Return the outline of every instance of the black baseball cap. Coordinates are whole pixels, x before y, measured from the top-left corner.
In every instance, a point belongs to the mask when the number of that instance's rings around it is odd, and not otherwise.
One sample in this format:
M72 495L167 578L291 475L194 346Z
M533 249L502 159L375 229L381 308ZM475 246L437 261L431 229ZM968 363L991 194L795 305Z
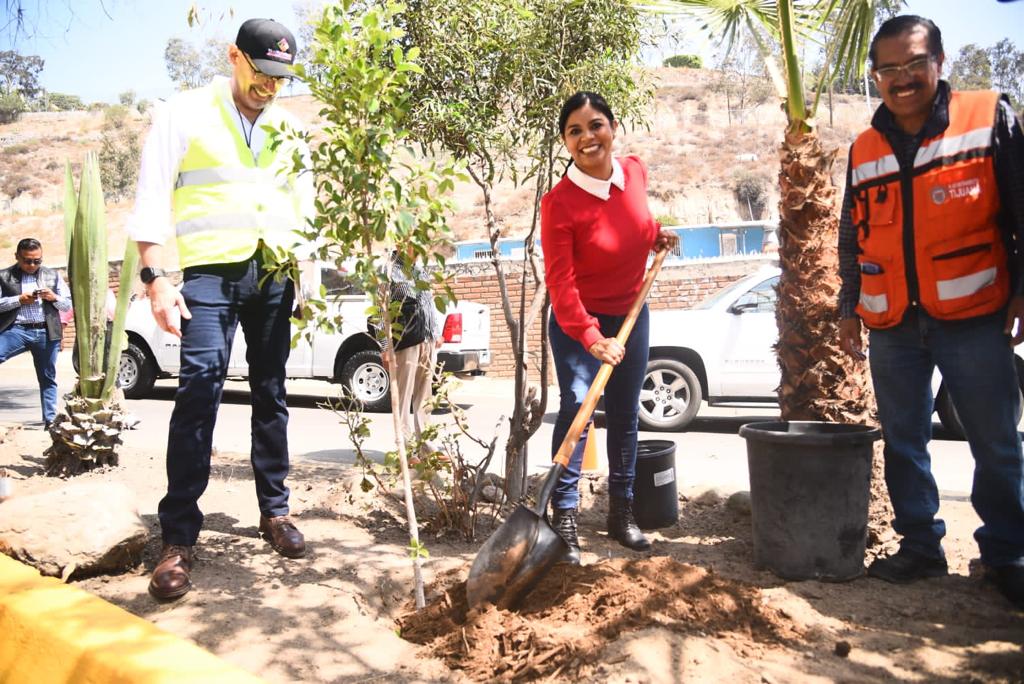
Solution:
M293 68L297 47L293 34L285 27L272 19L253 18L246 21L241 25L235 43L240 50L247 54L259 71L269 76L278 77L294 77Z

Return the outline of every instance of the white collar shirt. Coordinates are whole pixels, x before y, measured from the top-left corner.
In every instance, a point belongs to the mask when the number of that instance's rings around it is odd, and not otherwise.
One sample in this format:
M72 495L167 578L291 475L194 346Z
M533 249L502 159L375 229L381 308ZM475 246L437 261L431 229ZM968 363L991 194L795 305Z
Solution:
M583 172L574 163L569 166L567 173L569 180L586 192L602 200L607 200L610 196L610 191L612 184L620 190L625 190L624 172L618 159L612 158L612 176L606 180L598 179Z

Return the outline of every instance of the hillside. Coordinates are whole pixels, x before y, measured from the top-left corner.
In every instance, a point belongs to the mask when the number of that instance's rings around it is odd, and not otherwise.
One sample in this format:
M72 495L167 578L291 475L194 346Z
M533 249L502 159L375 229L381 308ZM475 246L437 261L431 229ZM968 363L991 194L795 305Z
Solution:
M681 224L742 221L754 218L777 217L776 151L784 126L784 116L777 104L771 102L733 114L730 126L725 98L708 88L714 73L704 70L660 68L651 71L657 85L656 97L647 115L646 129L625 121L618 138L619 153L640 155L650 168L650 205L655 216ZM62 206L64 162L70 159L77 177L85 150L99 150L104 113L94 112L28 113L15 123L0 126L0 250L12 250L20 237L32 236L42 240L49 263L64 263ZM828 107L821 107L821 132L826 143L839 149L835 178L842 182L846 148L855 133L868 124L869 115L862 98L838 95L834 100L834 126L828 126ZM495 192L495 211L507 236L521 235L528 228L532 217L533 187L514 188L509 183ZM467 182L456 189L457 211L451 222L458 240L484 238L482 198L477 188ZM738 201L733 190L735 176L745 172L764 178L770 193L763 213ZM125 221L133 202L127 200L107 205L111 259L123 253ZM282 99L282 104L315 127L317 104L309 95ZM124 124L145 135L151 113L140 114L133 109Z

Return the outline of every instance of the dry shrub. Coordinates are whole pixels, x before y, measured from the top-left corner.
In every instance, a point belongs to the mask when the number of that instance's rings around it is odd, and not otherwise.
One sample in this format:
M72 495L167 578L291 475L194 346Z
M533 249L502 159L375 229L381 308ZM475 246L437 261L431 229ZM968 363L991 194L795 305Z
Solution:
M2 153L6 157L28 154L34 151L37 148L24 143L20 143L12 145L3 148Z
M658 89L657 94L658 99L669 100L673 100L679 102L684 102L690 100L698 100L702 98L706 89L700 86L688 85L683 86L667 86Z
M33 179L29 176L23 173L17 172L12 172L5 175L0 183L0 192L12 199L16 198L24 193L29 192L35 189L36 185Z
M770 178L764 170L756 170L740 169L733 174L732 183L736 199L742 209L746 208L751 215L747 217L750 221L761 217L768 203Z

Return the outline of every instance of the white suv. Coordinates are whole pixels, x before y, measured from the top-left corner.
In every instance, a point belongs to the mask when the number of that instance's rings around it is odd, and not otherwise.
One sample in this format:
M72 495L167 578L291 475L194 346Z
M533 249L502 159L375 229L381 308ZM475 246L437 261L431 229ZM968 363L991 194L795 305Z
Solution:
M723 289L690 310L657 310L650 313L650 358L641 394L639 419L642 430L683 431L695 418L704 399L711 405L746 403L778 404L776 390L780 383L780 372L773 348L778 338L775 314L776 289L781 270L776 266L766 266ZM937 370L933 379L936 411L944 428L957 436L964 434L955 410ZM1018 354L1016 360L1019 377L1024 377L1024 361Z

